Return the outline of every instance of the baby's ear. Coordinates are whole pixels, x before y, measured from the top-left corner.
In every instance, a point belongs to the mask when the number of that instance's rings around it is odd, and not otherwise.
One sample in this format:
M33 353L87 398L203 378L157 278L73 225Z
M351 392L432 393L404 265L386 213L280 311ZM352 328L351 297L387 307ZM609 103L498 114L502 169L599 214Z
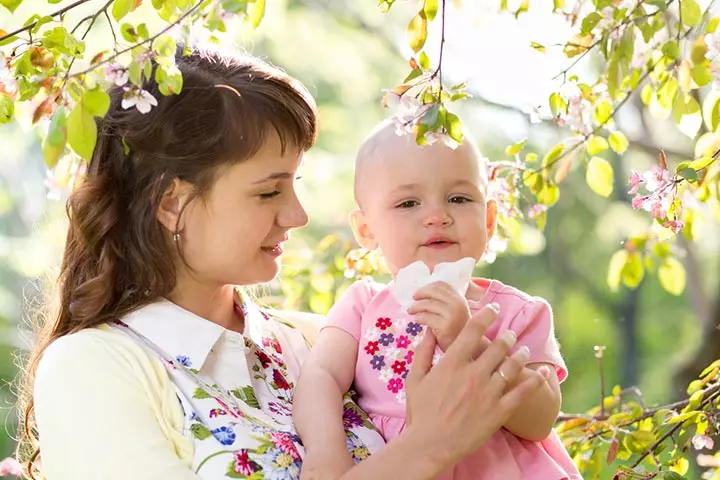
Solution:
M486 209L486 219L487 237L488 241L492 238L495 232L497 220L497 203L495 199L491 198L487 200Z
M349 218L352 231L357 242L361 247L367 250L375 250L378 246L377 242L370 229L363 211L359 209L356 209L350 212Z

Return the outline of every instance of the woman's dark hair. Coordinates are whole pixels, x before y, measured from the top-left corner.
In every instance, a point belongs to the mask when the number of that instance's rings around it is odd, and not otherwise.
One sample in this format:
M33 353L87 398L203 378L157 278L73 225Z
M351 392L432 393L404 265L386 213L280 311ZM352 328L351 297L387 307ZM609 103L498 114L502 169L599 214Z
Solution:
M179 48L175 62L183 77L182 91L177 95L163 96L154 80L147 80L142 88L156 99L158 104L144 115L136 107L122 108L124 89L116 86L110 92L111 104L107 115L98 121L97 143L86 174L71 193L67 205L69 227L58 281L55 312L38 316L35 323L36 341L25 367L19 402L22 435L19 453L31 478L35 478L40 453L33 411L33 386L37 365L46 347L59 337L115 320L170 293L174 287L177 252L155 216L160 198L174 178L193 184L195 197L202 197L212 186L219 168L249 159L264 146L269 135L278 134L283 149L308 150L316 140L317 122L314 100L301 84L280 70L250 56L226 56L215 52L195 50L185 56Z

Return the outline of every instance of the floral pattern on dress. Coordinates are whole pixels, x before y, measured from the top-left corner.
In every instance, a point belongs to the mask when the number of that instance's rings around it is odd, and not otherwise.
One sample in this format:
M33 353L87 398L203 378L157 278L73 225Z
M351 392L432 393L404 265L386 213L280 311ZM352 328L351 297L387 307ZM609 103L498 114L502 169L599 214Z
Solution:
M246 326L251 325L262 334L252 338L244 337L245 357L249 383L222 387L196 369L191 357L181 352L165 352L122 323L118 323L157 354L166 366L186 418L186 434L193 439L194 448L193 470L200 479L238 478L256 480L298 480L304 451L302 444L292 425L292 402L294 381L282 357L284 344L280 340L288 341L288 333L280 329L294 328L283 322L277 322L252 304L242 302L237 308L245 316ZM374 451L384 443L380 434L349 393L344 398L343 422L347 435L347 447L356 463L370 456L371 444ZM308 340L303 337L295 340L290 345L306 347Z
M388 317L379 317L372 328L366 329L362 349L368 357L368 362L373 369L378 371L378 377L388 391L393 394L396 401L401 404L405 404L405 381L412 363L414 349L419 343L422 337L423 327L419 324L404 318L393 319Z

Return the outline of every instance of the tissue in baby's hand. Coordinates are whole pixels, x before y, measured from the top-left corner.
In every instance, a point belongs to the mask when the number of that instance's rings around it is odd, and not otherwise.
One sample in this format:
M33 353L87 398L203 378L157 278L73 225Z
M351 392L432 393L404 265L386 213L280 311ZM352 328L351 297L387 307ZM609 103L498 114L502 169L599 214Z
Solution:
M473 258L467 257L458 261L437 264L431 274L425 262L417 261L401 269L397 274L391 290L394 297L404 311L414 303L413 296L417 290L430 283L437 281L442 281L450 285L459 295L464 296L468 288L475 262Z

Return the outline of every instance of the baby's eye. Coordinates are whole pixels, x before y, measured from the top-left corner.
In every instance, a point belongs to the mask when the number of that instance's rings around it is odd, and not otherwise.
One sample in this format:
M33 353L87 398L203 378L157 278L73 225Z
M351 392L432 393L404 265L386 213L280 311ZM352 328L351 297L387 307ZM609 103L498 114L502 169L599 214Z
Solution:
M449 202L452 203L466 203L474 201L470 198L466 196L461 196L458 195L450 197Z
M414 207L420 204L417 201L413 200L406 200L396 205L396 208L400 208L405 209Z

